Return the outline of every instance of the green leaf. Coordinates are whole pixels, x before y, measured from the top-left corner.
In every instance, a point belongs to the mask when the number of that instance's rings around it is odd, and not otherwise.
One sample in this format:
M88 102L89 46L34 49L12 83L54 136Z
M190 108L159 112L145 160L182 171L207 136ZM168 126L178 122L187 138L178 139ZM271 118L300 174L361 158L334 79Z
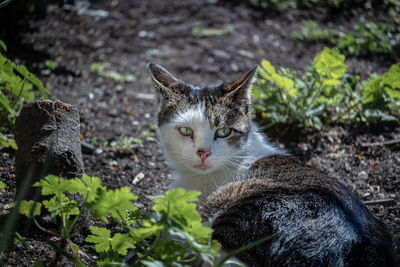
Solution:
M5 51L7 51L7 48L5 44L1 39L0 41L0 48L1 48Z
M33 267L44 267L43 261L39 259L36 259Z
M388 71L382 75L382 82L381 80L382 86L386 88L385 89L386 93L390 96L391 99L400 99L400 64L395 64L390 67Z
M132 239L128 234L122 234L118 233L114 235L111 240L111 246L113 250L118 252L121 255L125 256L127 253L128 249L133 248L135 248L135 245L133 244Z
M6 107L6 110L14 116L17 116L17 112L11 107L9 99L4 95L2 91L0 91L0 103L5 109Z
M263 59L261 63L261 64L264 69L259 69L259 74L270 82L277 85L277 87L278 87L287 91L289 95L293 96L294 98L297 94L297 90L294 86L294 81L291 79L281 74L278 74L275 69L271 64L270 62L264 59Z
M106 252L110 250L111 248L111 231L106 228L93 226L88 227L90 228L92 235L89 235L85 240L85 241L90 243L94 243L96 248L96 252Z
M49 174L51 175L48 175L44 178L34 184L34 186L38 187L42 187L42 192L41 190L42 195L46 196L47 195L58 195L63 193L68 186L65 181L66 180L55 175Z
M324 48L323 51L316 55L313 66L320 75L324 76L338 80L342 78L346 72L347 68L344 62L345 60L345 56L341 54L337 48L332 49L328 48Z
M19 213L29 218L31 214L31 210L33 216L37 216L41 214L41 210L42 204L37 202L36 203L32 200L26 201L24 200L23 202L22 200L19 206ZM32 210L34 203L35 205L35 207L33 211Z
M63 216L68 219L70 216L74 215L78 215L80 214L79 207L79 202L74 200L70 200L68 197L61 193L60 197L56 195L57 196L53 196L50 200L45 200L44 199L43 204L51 214L52 217L59 216L63 217Z
M83 180L86 184L86 192L82 193L85 197L87 202L91 202L95 201L98 196L98 191L101 187L102 189L102 183L100 178L98 177L91 177L84 173L82 178Z
M126 217L128 213L128 211L132 212L138 209L130 202L138 198L136 195L132 194L128 187L123 187L117 189L111 190L107 190L103 189L99 190L100 192L99 196L96 201L90 204L90 208L94 211L96 216L106 221L105 217L110 213L113 217L117 219L122 219Z
M195 203L198 199L198 197L201 193L197 191L186 191L182 188L179 188L166 192L166 196L162 197L155 197L154 200L155 204L152 209L158 213L166 213L168 217L172 219L177 223L181 225L181 227L201 243L207 242L210 238L210 235L212 231L211 228L206 227L202 226L202 222L201 218L196 209L196 205Z
M4 189L6 186L6 184L2 181L0 181L0 189Z

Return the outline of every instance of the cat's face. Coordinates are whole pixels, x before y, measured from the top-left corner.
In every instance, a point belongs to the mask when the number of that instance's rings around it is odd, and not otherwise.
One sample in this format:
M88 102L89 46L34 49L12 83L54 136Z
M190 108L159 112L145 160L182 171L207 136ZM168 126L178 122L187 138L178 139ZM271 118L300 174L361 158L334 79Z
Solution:
M198 88L177 79L160 66L153 64L149 64L148 69L153 80L161 93L158 120L161 140L169 157L177 167L195 172L199 174L206 174L224 167L229 173L229 168L238 163L238 153L247 139L251 122L249 110L250 98L249 89L256 67L234 82L213 86Z

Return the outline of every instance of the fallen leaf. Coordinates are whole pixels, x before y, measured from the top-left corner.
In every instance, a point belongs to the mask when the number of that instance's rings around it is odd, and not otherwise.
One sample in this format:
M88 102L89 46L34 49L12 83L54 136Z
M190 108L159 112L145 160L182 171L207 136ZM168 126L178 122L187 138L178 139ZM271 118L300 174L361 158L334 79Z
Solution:
M74 57L79 57L83 56L82 52L79 51L75 51L74 53Z
M151 177L147 179L146 182L148 182L148 183L153 181L154 179Z
M312 162L310 161L309 160L306 164L306 166L310 166L309 167L313 166Z
M369 167L370 171L371 170L377 165L377 163L375 160Z
M133 113L131 109L125 109L125 114L130 115L134 114Z
M134 157L134 162L137 163L139 162L139 160L136 154L134 154L133 159Z
M110 169L114 171L118 171L118 168L110 165L106 165L106 168Z

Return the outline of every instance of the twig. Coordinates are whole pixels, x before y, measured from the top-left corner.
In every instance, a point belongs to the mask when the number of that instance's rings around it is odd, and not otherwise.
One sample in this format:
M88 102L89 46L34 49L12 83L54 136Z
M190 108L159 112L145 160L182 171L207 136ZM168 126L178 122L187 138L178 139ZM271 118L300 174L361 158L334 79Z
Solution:
M377 199L379 200L374 200L364 201L362 202L366 205L370 205L383 204L387 204L392 205L396 204L396 201L393 199Z
M393 144L400 143L400 138L397 139L396 139L385 141L376 142L368 143L361 143L361 146L364 147L380 146Z

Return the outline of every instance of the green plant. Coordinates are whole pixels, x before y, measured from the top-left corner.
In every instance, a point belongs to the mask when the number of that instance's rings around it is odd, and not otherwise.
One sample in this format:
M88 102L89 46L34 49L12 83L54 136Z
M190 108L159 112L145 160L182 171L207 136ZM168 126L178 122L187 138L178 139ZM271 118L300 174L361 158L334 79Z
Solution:
M222 29L209 28L205 28L200 26L197 26L192 29L192 36L198 38L208 37L224 35L231 34L234 32L234 28L232 26L228 25Z
M308 20L303 25L300 30L292 33L293 38L298 41L305 41L303 40L312 41L326 41L338 47L343 52L350 54L362 54L381 53L392 54L395 48L400 46L400 33L397 28L393 25L385 23L377 23L369 21L361 23L357 23L354 28L355 33L345 33L329 27L321 28L316 22Z
M133 195L127 187L109 190L103 187L99 178L83 175L82 179L77 178L67 180L53 175L49 175L33 185L41 187L41 194L51 198L37 203L30 201L21 201L19 208L20 213L32 218L37 227L52 236L60 237L61 252L77 266L86 266L77 256L84 258L91 265L101 266L110 265L124 266L127 260L126 256L131 249L134 254L129 257L131 266L188 266L197 262L205 262L212 264L214 257L218 256L219 243L211 240L211 229L203 226L195 204L198 199L199 192L178 189L167 192L165 196L151 197L154 199L153 214L143 214L130 202L137 200L137 196ZM86 237L86 241L95 245L98 256L94 258L84 253L70 240L75 232L80 229L83 225L76 225L85 208L89 210L92 217L88 219L103 220L103 226L90 226L91 234ZM42 227L36 219L40 214L40 207L47 209L53 219L61 222L60 232L56 232ZM70 199L66 194L80 194L83 198ZM118 227L106 228L104 223L111 223ZM76 256L72 255L66 251L67 246ZM55 243L49 242L55 248Z
M110 144L111 147L121 154L129 154L133 153L134 149L135 149L143 144L143 142L141 139L137 138L128 137L124 136L122 140L118 141L112 141ZM108 145L107 143L106 146Z
M45 63L45 68L41 70L41 74L44 75L48 76L49 75L56 69L57 65L58 64L54 61L46 60Z
M363 89L362 94L363 99L362 102L362 112L364 113L364 117L369 118L376 118L384 120L397 120L400 116L400 64L396 64L391 66L389 70L381 76L376 75L372 75L369 81L364 81L362 85Z
M4 189L6 186L6 184L2 181L0 181L0 189Z
M359 77L346 74L347 67L344 62L345 58L337 49L325 48L321 53L317 54L311 66L305 69L302 76L298 77L296 72L282 67L278 72L266 59L261 62L260 75L252 89L256 101L254 105L256 118L260 120L263 128L269 128L279 125L285 125L291 127L312 127L320 129L322 125L338 121L365 121L398 119L391 114L396 113L397 108L389 108L398 105L400 87L395 76L399 77L398 65L394 65L387 73L381 76L376 76L368 83L364 83L359 87ZM376 116L378 110L381 116Z
M115 71L106 71L104 70L104 66L102 62L95 62L91 64L90 68L91 70L99 75L109 79L112 79L118 82L132 82L136 80L135 76L129 73L122 74Z
M27 68L23 65L19 65L12 62L0 53L0 146L16 148L15 141L10 136L6 135L12 133L16 118L23 105L30 102L36 98L48 98L48 91L37 77L27 70ZM6 48L3 42L0 41L0 46Z

